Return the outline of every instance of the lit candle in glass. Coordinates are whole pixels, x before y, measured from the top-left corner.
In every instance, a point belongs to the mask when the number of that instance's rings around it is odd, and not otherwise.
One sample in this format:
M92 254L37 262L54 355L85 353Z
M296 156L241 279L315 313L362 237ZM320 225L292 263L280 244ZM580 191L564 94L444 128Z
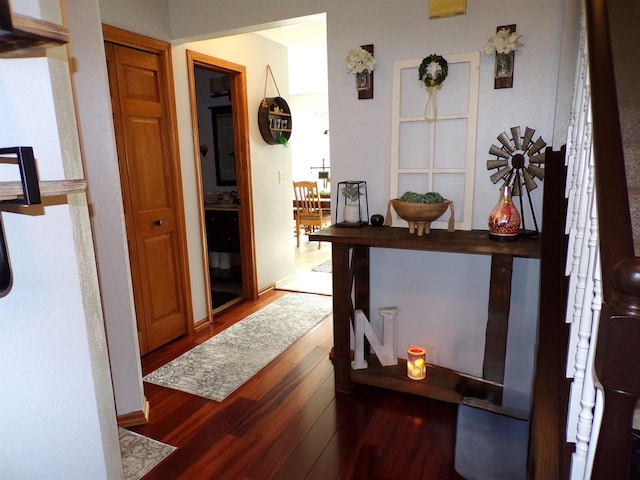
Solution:
M407 351L407 374L409 378L416 380L424 379L426 376L426 363L425 358L426 352L424 348L414 346L409 348Z

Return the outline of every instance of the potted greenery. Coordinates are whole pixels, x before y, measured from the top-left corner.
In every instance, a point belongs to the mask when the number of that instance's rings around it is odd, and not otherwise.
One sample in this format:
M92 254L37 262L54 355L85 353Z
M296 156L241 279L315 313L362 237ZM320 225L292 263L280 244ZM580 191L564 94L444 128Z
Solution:
M360 189L358 183L348 183L343 186L341 193L345 198L347 203L345 204L343 213L345 222L350 223L356 223L360 222L360 212L359 197L364 194Z
M422 194L409 191L404 193L401 197L391 200L390 203L400 218L408 222L410 234L417 233L417 236L421 236L425 233L429 234L431 222L437 220L450 207L451 213L448 225L448 230L453 231L454 225L453 202L444 198L438 192L429 192Z

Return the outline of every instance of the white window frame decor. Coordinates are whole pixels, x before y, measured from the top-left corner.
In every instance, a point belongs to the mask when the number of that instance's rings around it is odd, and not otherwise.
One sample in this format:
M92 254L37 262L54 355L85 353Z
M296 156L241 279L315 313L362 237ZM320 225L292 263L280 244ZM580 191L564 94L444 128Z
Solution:
M402 107L401 102L409 100L402 96L402 75L404 70L414 70L416 83L419 83L417 71L423 59L396 60L393 65L391 161L390 182L390 199L398 198L403 192L399 192L400 178L406 175L422 175L427 177L427 188L424 193L434 190L434 180L438 175L459 174L464 176L464 191L456 192L458 199L463 198L462 205L454 201L456 215L455 228L461 230L471 230L475 166L480 53L478 51L460 54L444 55L450 70L455 64L468 63L467 107L465 112L447 113L447 105L440 104L436 119L423 116L401 116ZM436 166L437 126L452 120L466 120L466 139L459 139L466 144L464 166L452 167ZM421 167L402 168L400 136L401 124L409 122L425 122L428 133L426 152L427 158L421 160ZM424 105L428 100L427 92L422 88L422 95L411 98L409 102ZM432 222L432 228L447 228L447 220ZM395 215L392 222L393 226L407 226L407 223ZM448 79L441 86L441 90L452 88ZM445 198L449 198L452 192L440 191Z

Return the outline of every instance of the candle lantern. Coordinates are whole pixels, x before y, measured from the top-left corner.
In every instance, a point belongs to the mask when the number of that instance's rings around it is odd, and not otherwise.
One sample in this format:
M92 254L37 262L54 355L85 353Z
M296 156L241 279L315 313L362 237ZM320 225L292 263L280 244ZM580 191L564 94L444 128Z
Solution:
M407 351L407 373L408 377L414 380L420 380L426 378L426 359L425 361L426 352L424 348L414 346L409 348Z
M338 183L338 191L344 199L344 203L339 201L336 209L335 224L339 227L360 227L368 225L369 213L366 181L343 181ZM343 221L337 222L340 215Z

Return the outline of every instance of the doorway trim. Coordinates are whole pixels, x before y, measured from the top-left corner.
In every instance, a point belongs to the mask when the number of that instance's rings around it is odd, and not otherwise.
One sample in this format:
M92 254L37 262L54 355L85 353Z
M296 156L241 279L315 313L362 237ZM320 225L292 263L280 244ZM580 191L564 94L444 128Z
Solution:
M254 216L253 207L247 95L245 66L230 62L187 49L186 52L195 165L197 185L202 185L202 174L199 159L200 158L196 94L194 68L199 67L228 74L231 82L231 97L235 150L238 208L238 218L240 242L243 298L252 299L258 298L255 250L255 241L253 233ZM197 191L199 210L205 292L207 302L209 323L213 322L211 291L206 233L204 202L202 188Z

